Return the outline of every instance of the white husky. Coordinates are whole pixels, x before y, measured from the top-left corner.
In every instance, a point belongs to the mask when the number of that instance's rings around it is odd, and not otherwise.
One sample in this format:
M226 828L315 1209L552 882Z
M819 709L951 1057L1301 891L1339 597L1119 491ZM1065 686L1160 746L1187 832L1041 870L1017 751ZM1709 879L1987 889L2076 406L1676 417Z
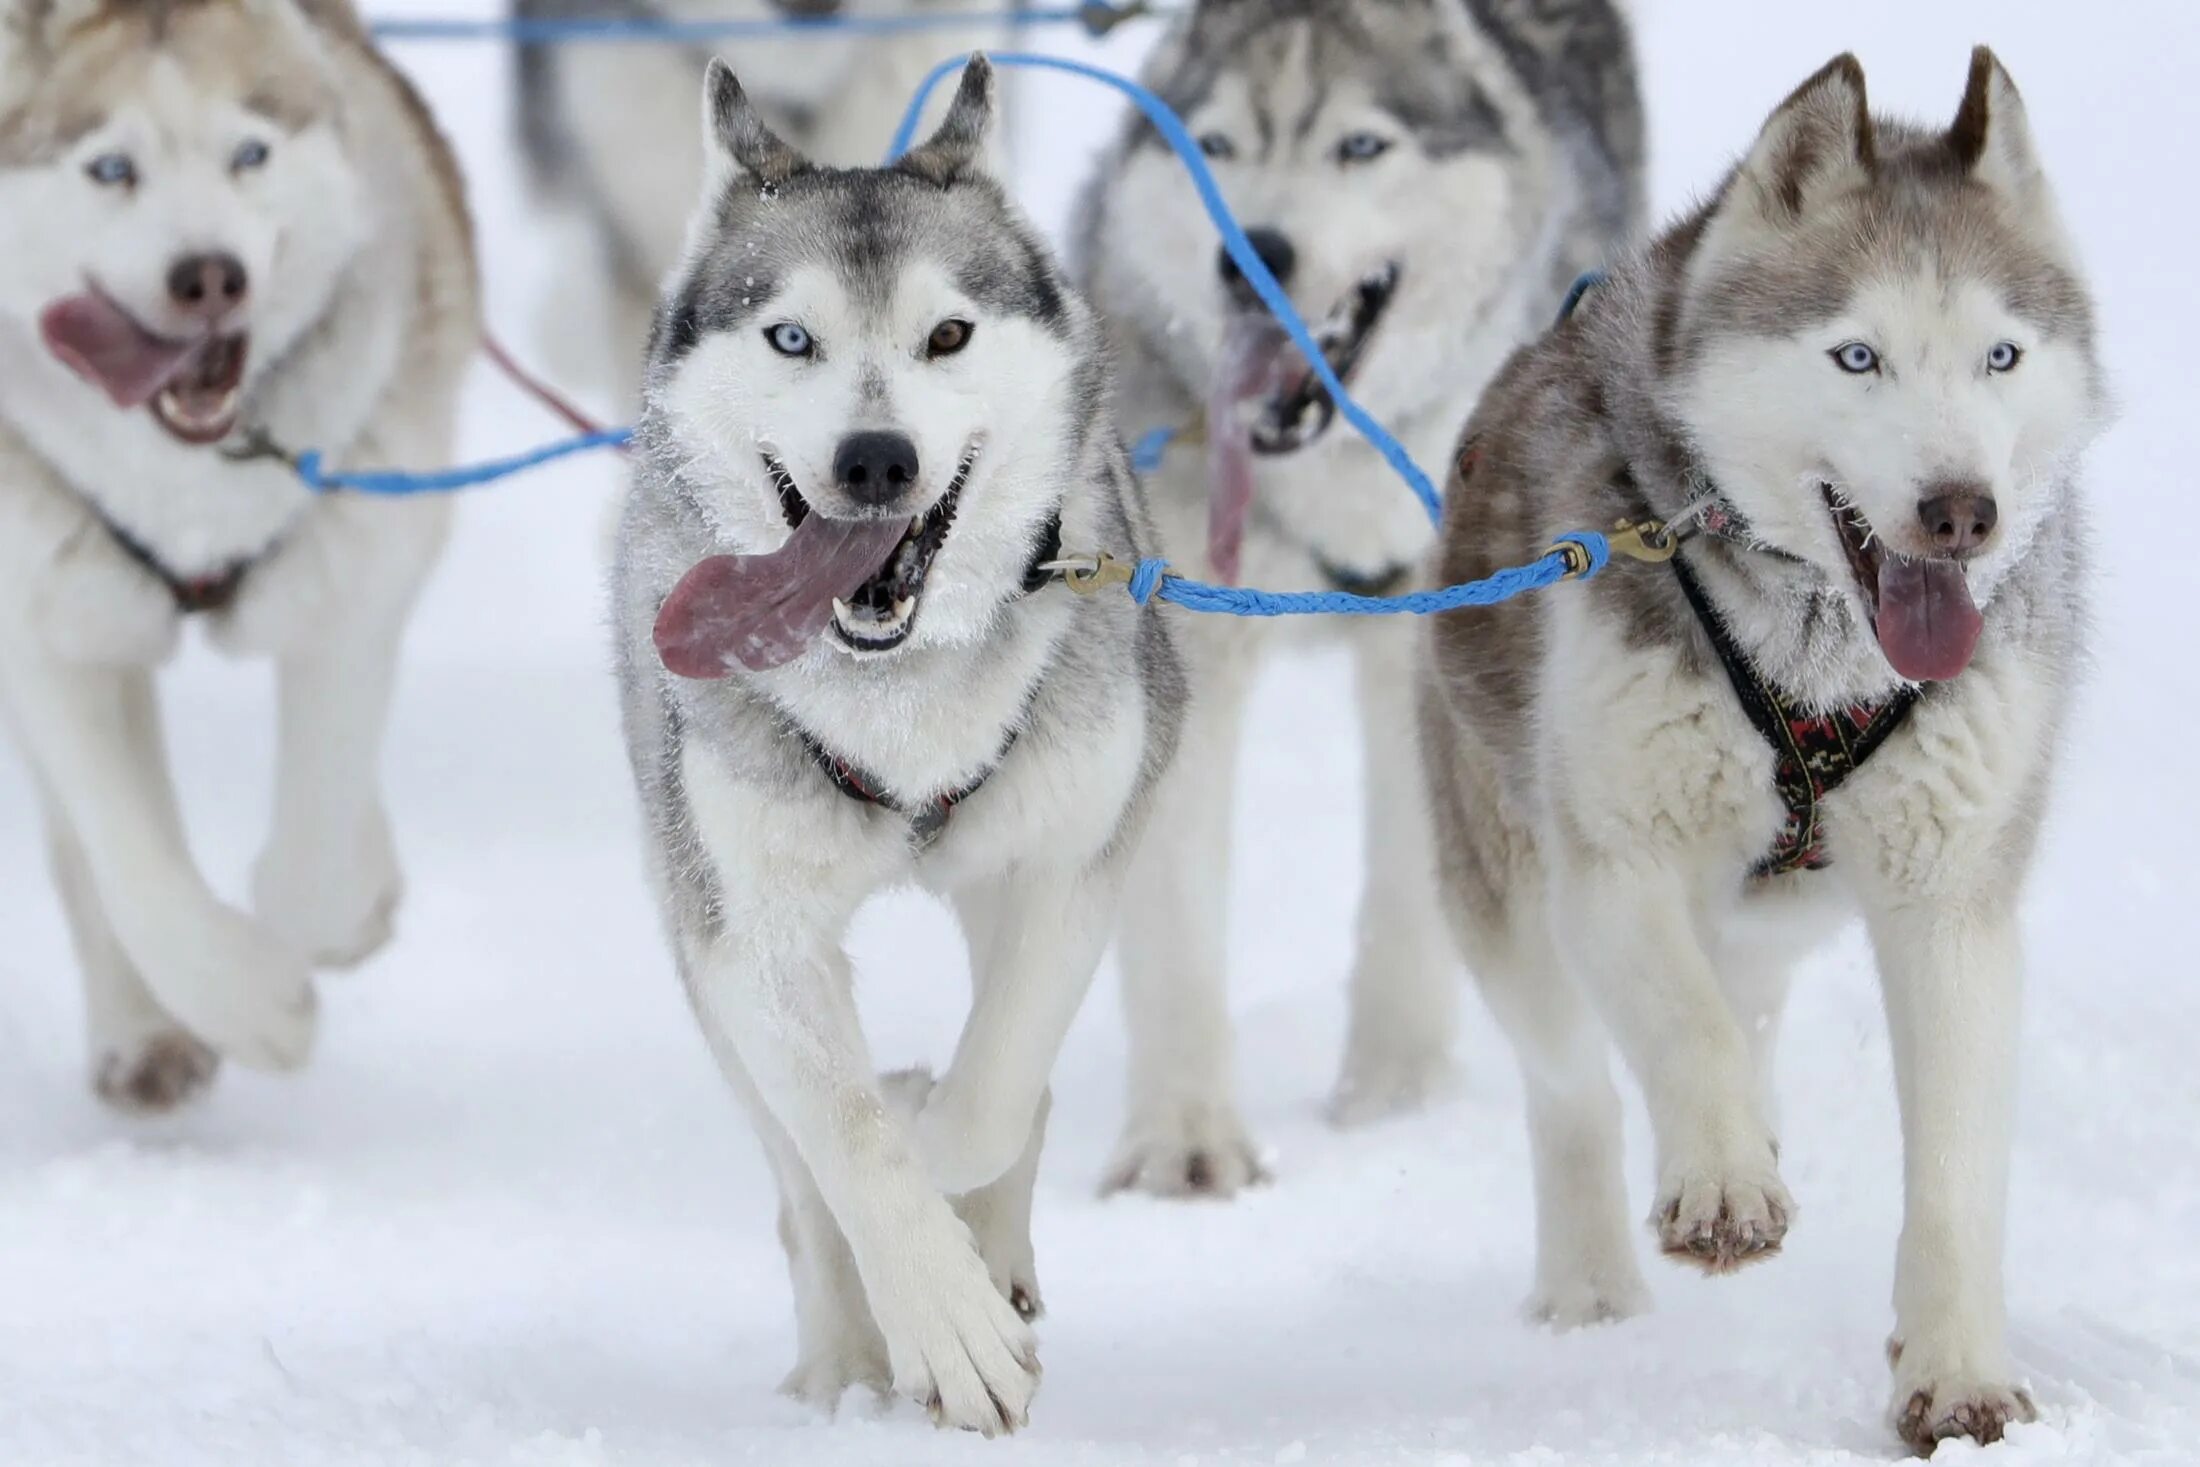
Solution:
M1485 992L1516 1043L1527 1079L1539 1222L1536 1311L1561 1324L1617 1316L1644 1304L1623 1202L1617 1105L1595 1016L1600 1013L1644 1089L1658 1147L1654 1229L1667 1255L1717 1274L1777 1253L1793 1218L1771 1108L1770 1063L1790 965L1829 925L1860 909L1878 954L1903 1117L1907 1209L1896 1265L1893 1416L1904 1439L1923 1452L1951 1435L1990 1441L2031 1411L2003 1344L2002 1245L2020 982L2018 903L2081 650L2084 522L2075 462L2106 416L2091 309L2013 84L1982 48L1953 126L1930 130L1872 118L1855 58L1841 57L1781 106L1727 184L1492 385L1457 459L1438 574L1463 581L1535 557L1562 531L1652 516L1693 529L1671 566L1619 565L1591 582L1439 625L1424 687L1423 730L1453 916Z
M456 384L477 340L471 236L453 163L414 94L376 54L343 0L9 0L0 37L0 517L0 701L45 800L55 871L84 971L96 1086L117 1105L163 1109L204 1086L220 1052L252 1065L294 1065L306 1056L315 1023L311 965L357 962L388 938L401 886L375 772L403 625L446 531L441 505L313 498L282 463L228 456L257 435L356 464L434 464L448 457ZM252 916L219 901L189 855L162 748L152 677L195 612L223 647L276 660L281 717L274 832L256 870Z

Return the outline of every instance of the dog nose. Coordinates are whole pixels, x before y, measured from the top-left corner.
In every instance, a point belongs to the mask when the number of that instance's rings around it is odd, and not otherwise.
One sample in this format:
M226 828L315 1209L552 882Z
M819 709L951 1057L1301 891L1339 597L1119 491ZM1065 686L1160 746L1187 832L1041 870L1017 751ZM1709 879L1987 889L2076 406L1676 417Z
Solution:
M1932 546L1940 552L1953 554L1977 550L1989 540L1999 519L1995 499L1980 486L1968 484L1929 485L1927 495L1918 502L1919 520Z
M885 507L912 491L919 473L919 456L914 442L902 433L887 431L866 431L852 434L841 441L834 458L834 475L837 485L857 503Z
M1288 287L1295 269L1296 251L1290 239L1273 227L1256 227L1245 232L1254 252L1281 286ZM1223 283L1233 296L1248 303L1258 303L1258 297L1228 249L1224 247L1219 256L1219 271Z
M248 291L248 276L243 262L233 255L225 253L202 253L179 258L173 265L168 276L168 290L172 302L187 314L216 320L242 301Z

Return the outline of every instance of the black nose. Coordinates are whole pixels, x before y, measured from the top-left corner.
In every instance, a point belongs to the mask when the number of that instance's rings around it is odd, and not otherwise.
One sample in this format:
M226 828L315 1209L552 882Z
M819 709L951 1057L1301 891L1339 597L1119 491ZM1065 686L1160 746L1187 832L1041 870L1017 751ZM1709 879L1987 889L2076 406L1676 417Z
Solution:
M919 473L919 457L915 444L904 434L888 431L865 431L849 435L840 444L834 457L834 475L837 485L854 500L867 505L887 506L913 490Z
M168 274L168 289L172 302L186 313L209 318L218 318L243 300L248 290L247 272L241 260L226 252L189 255L177 260Z
M1290 286L1296 262L1296 250L1289 238L1276 229L1266 226L1249 229L1246 234L1254 252L1281 286ZM1246 303L1257 303L1259 298L1226 247L1220 253L1218 267L1222 281L1233 296Z
M1995 499L1979 484L1945 483L1928 486L1927 495L1920 500L1918 511L1920 522L1933 548L1944 553L1963 553L1981 548L1991 536L1999 519Z

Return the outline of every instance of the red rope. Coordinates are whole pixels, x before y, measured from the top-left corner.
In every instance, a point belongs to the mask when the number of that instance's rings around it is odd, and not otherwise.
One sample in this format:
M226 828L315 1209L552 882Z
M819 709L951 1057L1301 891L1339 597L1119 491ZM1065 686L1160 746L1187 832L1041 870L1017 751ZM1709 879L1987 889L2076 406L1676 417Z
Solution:
M494 335L485 329L482 335L482 347L492 363L520 390L580 434L595 435L605 431L604 426L579 408L563 395L523 367L503 346Z

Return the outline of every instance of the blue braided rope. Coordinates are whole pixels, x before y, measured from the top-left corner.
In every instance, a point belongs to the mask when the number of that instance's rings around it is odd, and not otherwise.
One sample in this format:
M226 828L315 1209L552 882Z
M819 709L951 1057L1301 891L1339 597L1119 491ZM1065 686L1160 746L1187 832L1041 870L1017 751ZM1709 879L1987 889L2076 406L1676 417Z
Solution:
M1528 565L1504 569L1480 581L1386 597L1372 597L1334 591L1283 593L1217 585L1173 575L1161 559L1143 560L1135 567L1129 593L1142 606L1157 598L1194 612L1261 618L1309 615L1432 615L1470 607L1488 607L1558 583L1572 574L1567 556L1555 549ZM1591 579L1610 565L1611 551L1607 537L1594 531L1562 536L1561 543L1579 546L1589 562L1578 578Z
M1175 427L1159 427L1148 431L1131 444L1129 451L1133 468L1142 475L1151 474L1160 470L1170 446L1179 433Z
M1441 498L1433 483L1396 438L1350 396L1284 291L1261 259L1227 205L1196 141L1167 103L1137 81L1086 63L1034 53L986 53L994 65L1059 71L1096 81L1123 94L1136 104L1180 158L1231 257L1309 365L1343 416L1380 454L1423 504L1432 521L1441 520ZM896 133L888 160L899 159L911 148L926 104L939 83L962 68L968 57L945 60L927 74Z
M560 441L520 454L445 471L422 473L390 471L323 471L323 456L318 450L300 453L294 468L299 478L316 493L340 490L383 496L452 492L512 476L564 458L601 449L624 447L633 437L630 429L612 429Z
M531 45L588 44L687 44L839 34L874 36L916 34L973 27L1076 24L1100 38L1128 20L1171 14L1174 8L1087 0L1082 4L1015 9L916 12L882 15L847 14L740 19L686 20L638 17L443 19L383 19L370 22L370 33L381 42L446 42L503 41Z

